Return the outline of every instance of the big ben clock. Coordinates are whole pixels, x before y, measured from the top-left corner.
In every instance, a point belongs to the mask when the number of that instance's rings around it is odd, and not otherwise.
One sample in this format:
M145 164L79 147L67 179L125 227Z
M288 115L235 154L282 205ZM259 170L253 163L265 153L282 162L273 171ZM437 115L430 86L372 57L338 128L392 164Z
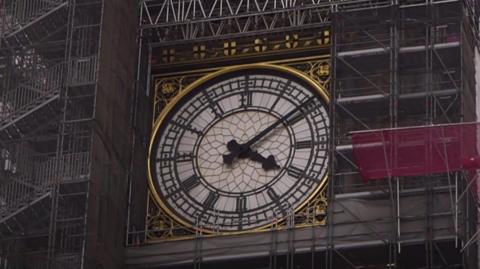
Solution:
M222 70L206 76L191 84L171 101L156 120L149 148L148 167L150 188L156 201L167 214L181 224L191 228L200 227L205 230L231 233L257 229L267 226L284 218L291 212L301 208L326 185L328 162L328 94L321 86L302 73L291 68L264 64L239 66Z

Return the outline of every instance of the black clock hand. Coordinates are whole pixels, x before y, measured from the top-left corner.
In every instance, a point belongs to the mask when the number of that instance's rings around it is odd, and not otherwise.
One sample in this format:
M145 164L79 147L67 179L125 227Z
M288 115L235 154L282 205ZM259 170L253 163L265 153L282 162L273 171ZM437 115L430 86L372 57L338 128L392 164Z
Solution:
M248 148L259 140L279 125L283 122L285 121L293 115L304 106L313 100L314 97L310 97L303 103L296 107L288 113L281 118L275 122L258 134L252 138L247 142L243 144L242 145Z
M266 158L265 158L260 154L256 151L254 151L250 150L248 156L251 160L256 161L261 163L264 170L268 170L275 169L280 167L276 162L273 155L270 155Z
M229 154L223 155L223 159L225 164L232 164L235 157L247 157L254 161L260 162L262 164L262 168L266 170L274 169L279 167L275 160L273 155L271 155L266 158L264 157L256 151L254 151L249 148L244 147L244 145L240 145L236 140L232 140L227 143L227 147L231 153Z
M224 163L229 165L232 164L235 157L239 156L242 150L242 145L238 144L236 140L232 140L227 143L227 148L230 152L229 154L225 154L223 155L223 159Z
M223 155L223 159L224 163L229 165L233 163L234 159L239 156L247 154L250 149L250 146L255 143L275 128L280 124L289 118L297 112L301 108L313 100L314 97L309 98L303 103L296 107L288 113L255 136L244 144L238 144L237 140L232 140L227 143L227 147L231 153Z

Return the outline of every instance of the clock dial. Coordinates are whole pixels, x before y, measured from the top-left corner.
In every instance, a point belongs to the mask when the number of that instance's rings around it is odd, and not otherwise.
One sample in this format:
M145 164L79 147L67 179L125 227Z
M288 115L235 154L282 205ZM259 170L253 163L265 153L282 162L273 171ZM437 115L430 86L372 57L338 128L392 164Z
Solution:
M152 191L157 201L167 213L179 222L190 227L201 227L210 231L233 232L255 229L283 219L291 212L301 207L325 185L328 163L327 141L328 135L327 94L322 88L298 72L288 68L265 65L253 65L221 71L196 82L174 99L160 116L154 128L149 153L149 174Z

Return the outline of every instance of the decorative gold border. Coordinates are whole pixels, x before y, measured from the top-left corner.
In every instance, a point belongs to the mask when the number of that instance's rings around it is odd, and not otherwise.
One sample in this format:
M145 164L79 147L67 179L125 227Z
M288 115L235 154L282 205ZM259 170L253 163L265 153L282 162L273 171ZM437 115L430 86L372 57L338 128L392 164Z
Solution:
M154 126L150 140L147 159L147 170L148 182L151 193L157 203L164 212L180 224L190 229L208 233L214 233L217 235L228 235L241 234L264 230L265 228L276 224L284 220L286 218L282 218L276 221L254 229L249 229L241 231L227 232L223 231L219 232L203 228L199 229L186 222L173 213L162 200L156 190L153 181L152 174L151 159L154 140L160 127L167 116L181 99L204 83L212 79L221 75L241 70L245 70L253 68L281 71L294 76L303 80L312 86L320 95L328 105L330 102L330 95L324 87L304 73L291 67L274 65L263 63L258 64L249 64L227 67L218 71L204 76L189 85L170 101L155 121ZM321 191L326 187L328 174L327 172L320 184L314 192L310 194L310 196L294 210L294 213L298 212L306 206L310 200L314 198Z
M152 116L153 114L151 125L153 127L156 120L170 100L183 90L190 84L209 73L215 72L225 68L237 66L239 64L230 64L232 65L227 65L212 67L197 68L190 70L186 70L170 72L166 70L159 73L156 73L151 76L153 85L155 85L153 95L154 103L152 109ZM325 64L330 68L330 54L321 55L288 59L286 59L260 62L266 64L271 64L288 66L304 73L324 87L328 92L330 80L330 74L325 75L320 74L315 68ZM167 83L173 84L174 89L174 93L169 94L160 89Z

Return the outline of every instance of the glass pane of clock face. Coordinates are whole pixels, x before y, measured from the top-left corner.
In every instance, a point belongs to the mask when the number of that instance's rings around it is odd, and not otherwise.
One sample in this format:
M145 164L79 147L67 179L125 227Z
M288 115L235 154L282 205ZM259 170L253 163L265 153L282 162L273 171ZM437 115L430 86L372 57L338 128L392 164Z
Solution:
M255 229L279 221L300 207L325 185L328 162L327 142L328 136L328 119L326 102L319 93L323 90L294 73L276 69L258 67L225 72L199 84L180 98L175 99L174 104L162 114L155 127L150 149L149 169L154 194L165 211L182 224L214 231L233 232Z

